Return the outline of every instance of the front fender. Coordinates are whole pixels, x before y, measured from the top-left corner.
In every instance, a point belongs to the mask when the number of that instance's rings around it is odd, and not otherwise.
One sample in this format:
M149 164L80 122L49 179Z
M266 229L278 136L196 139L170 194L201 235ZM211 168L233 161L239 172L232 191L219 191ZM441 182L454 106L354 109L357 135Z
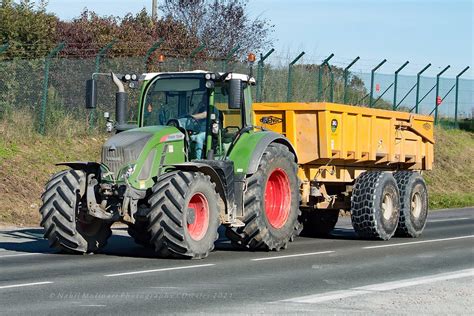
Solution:
M65 166L69 167L74 170L82 170L86 172L88 174L99 174L100 172L101 164L96 162L89 162L75 161L73 162L61 162L54 165L59 166Z

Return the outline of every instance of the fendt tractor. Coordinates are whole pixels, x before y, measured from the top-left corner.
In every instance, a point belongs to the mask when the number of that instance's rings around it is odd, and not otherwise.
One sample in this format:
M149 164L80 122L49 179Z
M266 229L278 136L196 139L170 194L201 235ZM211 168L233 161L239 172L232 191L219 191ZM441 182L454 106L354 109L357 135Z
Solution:
M433 168L433 119L428 116L330 103L252 103L251 90L256 81L248 74L197 71L148 73L140 75L109 74L118 89L116 96L115 122L107 115L107 127L115 133L103 144L101 162L64 162L58 164L69 168L54 175L46 185L40 210L46 237L52 247L79 253L94 252L103 247L111 235L111 224L119 221L128 225L128 232L139 245L154 248L158 257L204 258L212 251L221 225L225 227L226 235L233 245L253 250L282 250L300 233L306 236L324 236L334 228L341 210L350 211L353 228L361 238L387 240L394 236L418 237L424 229L428 208L427 188L420 171ZM129 87L140 87L137 125L130 125L126 120ZM95 109L97 101L97 75L87 82L86 107Z

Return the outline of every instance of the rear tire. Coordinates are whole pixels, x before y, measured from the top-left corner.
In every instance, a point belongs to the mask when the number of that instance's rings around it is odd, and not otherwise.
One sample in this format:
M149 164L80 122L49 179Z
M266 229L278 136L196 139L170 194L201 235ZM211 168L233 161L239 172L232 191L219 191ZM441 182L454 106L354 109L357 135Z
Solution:
M411 237L415 238L420 236L425 227L428 213L428 195L425 182L419 173L410 171L399 171L394 174L400 193L400 215L398 227L396 233L397 236L406 237Z
M334 228L338 220L339 214L339 210L303 210L301 216L303 224L303 229L300 236L311 237L327 237Z
M42 220L40 225L45 229L44 237L48 239L50 247L58 248L66 251L82 253L93 252L105 246L112 233L110 228L111 223L92 217L80 211L85 204L84 197L86 178L85 172L80 170L67 170L55 174L46 185L45 191L42 196L43 203L40 209Z
M210 181L210 177L199 172L174 171L167 174L153 186L149 202L151 209L147 216L149 225L148 230L151 236L151 242L160 257L169 257L199 259L207 257L214 248L214 243L218 237L218 228L220 224L218 205L218 198L214 184Z
M247 179L247 189L244 195L244 220L245 226L236 228L228 227L225 233L234 245L251 249L279 250L287 247L288 242L292 240L300 228L298 217L300 213L299 208L299 188L297 174L297 167L294 156L285 145L273 143L267 148L262 157L257 171Z
M391 173L376 171L368 171L360 175L355 182L351 199L351 216L352 224L357 234L362 238L388 240L393 236L396 230L400 213L399 194L397 184Z

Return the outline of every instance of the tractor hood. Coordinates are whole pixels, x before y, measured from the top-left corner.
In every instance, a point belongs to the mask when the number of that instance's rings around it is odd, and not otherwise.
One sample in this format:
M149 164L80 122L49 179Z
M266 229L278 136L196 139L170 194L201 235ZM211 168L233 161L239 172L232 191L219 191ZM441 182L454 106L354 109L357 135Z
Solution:
M161 138L169 134L178 132L175 128L167 126L154 126L152 127L136 128L116 134L107 140L103 146L102 151L102 163L105 164L114 175L117 176L119 171L127 165L136 163L140 156L143 152L148 143L159 144Z

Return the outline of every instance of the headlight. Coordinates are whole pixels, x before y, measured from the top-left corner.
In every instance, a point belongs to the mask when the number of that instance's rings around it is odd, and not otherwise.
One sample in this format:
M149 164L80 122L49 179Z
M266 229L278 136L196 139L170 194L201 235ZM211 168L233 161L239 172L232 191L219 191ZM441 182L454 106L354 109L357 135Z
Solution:
M205 78L206 80L210 80L211 78L211 74L207 73L206 75L205 73Z
M118 177L118 180L122 180L122 181L127 179L132 175L135 170L136 165L134 164L130 164L128 165L122 169L121 170Z

